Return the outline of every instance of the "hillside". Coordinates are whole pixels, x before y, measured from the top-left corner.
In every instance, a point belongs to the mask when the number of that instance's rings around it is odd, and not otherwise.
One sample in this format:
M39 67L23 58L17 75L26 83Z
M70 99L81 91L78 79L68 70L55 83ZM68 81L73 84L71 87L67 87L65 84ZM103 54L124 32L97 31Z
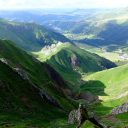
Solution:
M68 125L66 119L66 114L74 107L76 103L74 102L65 95L64 90L67 89L66 84L63 80L54 69L51 68L48 64L42 63L38 61L34 58L18 48L12 45L12 42L5 40L0 40L0 89L1 87L0 94L0 119L1 117L0 126L3 127L7 127L5 126L14 127L18 127L22 128L27 127L53 127L51 126L57 127L67 125L68 128Z
M43 46L52 44L56 44L58 42L69 42L71 41L64 36L50 29L48 29L40 25L38 25L34 23L27 23L17 22L9 21L1 19L0 20L0 38L3 39L11 40L11 41L15 42L16 45L26 50L33 51L37 51L41 50Z
M119 67L107 70L95 73L87 77L84 77L84 80L87 81L86 84L82 85L80 89L82 93L83 91L85 94L85 92L89 91L96 96L101 100L101 104L96 104L93 109L94 110L99 114L104 115L106 115L110 114L112 109L121 105L124 103L126 103L128 98L128 84L127 86L128 80L127 76L128 74L128 65L123 65L125 66L119 66ZM126 120L127 115L126 117L124 113L124 117L123 115L118 116L121 117L118 119L122 120L122 124L116 124L119 125L128 125L128 123ZM110 121L110 120L106 122L112 123L114 122Z
M60 44L59 46L55 46L57 47L56 49L54 48L52 53L52 47L51 50L47 56L47 58L45 54L46 54L45 50L42 50L42 52L35 53L36 56L39 60L44 61L44 60L54 68L65 80L74 85L74 83L77 84L81 84L82 81L81 78L83 74L87 74L102 70L111 68L116 66L114 63L108 60L97 55L86 51L81 49L74 45L70 44L66 43L68 44Z

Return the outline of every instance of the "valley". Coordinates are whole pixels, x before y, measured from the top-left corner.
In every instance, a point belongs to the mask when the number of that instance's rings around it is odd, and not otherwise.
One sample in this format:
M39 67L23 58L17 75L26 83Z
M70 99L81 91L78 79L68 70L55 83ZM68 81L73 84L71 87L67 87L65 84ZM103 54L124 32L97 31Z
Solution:
M76 128L79 122L72 124L68 123L69 113L74 110L78 110L81 104L85 106L87 113L90 117L88 120L83 122L80 128L100 128L99 126L89 120L93 118L105 128L128 128L128 122L128 74L128 19L127 8L121 8L117 9L69 9L57 11L55 10L31 10L18 11L1 11L0 14L0 128Z

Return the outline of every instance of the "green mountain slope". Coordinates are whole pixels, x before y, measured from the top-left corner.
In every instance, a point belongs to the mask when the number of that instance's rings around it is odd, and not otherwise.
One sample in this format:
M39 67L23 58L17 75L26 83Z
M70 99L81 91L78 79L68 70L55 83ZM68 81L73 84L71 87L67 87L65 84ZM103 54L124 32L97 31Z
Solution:
M122 104L127 102L128 96L128 84L127 86L128 80L127 76L128 74L128 65L123 65L125 66L119 66L119 67L107 70L95 73L89 76L84 78L84 79L86 82L86 84L82 85L80 89L82 93L83 91L84 93L88 91L95 95L95 96L99 96L98 97L101 102L100 104L95 104L97 105L93 106L93 110L95 110L98 114L105 115L111 114L111 110L116 107L122 105ZM128 126L128 121L126 121L127 116L122 114L122 115L119 116L119 120L120 119L122 123L117 125L120 125L118 126L122 125L122 127L127 124ZM113 121L109 119L109 121L105 121L111 123L112 123L111 125L115 125L117 124L113 124L114 123Z
M87 51L81 49L74 45L70 44L61 45L54 50L54 52L50 52L50 55L52 56L48 56L48 57L45 61L53 67L54 67L55 70L59 72L62 77L70 83L74 85L75 82L75 84L79 84L82 82L81 79L82 75L106 69L111 68L116 66L115 64L110 61L99 56L95 54L87 52ZM43 61L44 57L43 59L44 53L42 52L38 52L40 53L36 53L36 56L39 60Z
M8 126L9 127L19 128L39 126L45 126L45 127L49 126L49 123L52 118L53 118L57 119L59 114L62 115L62 112L52 105L51 105L46 101L42 99L41 98L37 91L28 81L24 80L15 72L8 66L0 62L0 119L1 117L0 123L0 127L4 128ZM53 116L53 114L56 114L56 117Z
M51 68L48 64L42 63L38 61L31 56L27 54L23 51L16 47L11 44L12 42L4 40L0 40L0 96L0 119L1 117L0 126L2 127L6 127L6 126L19 128L30 127L35 127L40 126L40 128L43 127L57 127L65 125L67 121L64 122L67 112L72 109L74 105L75 105L73 101L71 100L66 96L65 97L64 89L66 89L66 84L63 80L54 69Z
M71 41L62 35L58 33L53 31L53 30L48 29L40 25L38 25L34 23L26 23L16 22L8 21L1 19L0 22L0 38L3 39L12 40L16 45L21 47L22 48L26 50L33 51L39 51L43 46L57 43L58 42L69 42Z
M121 98L127 96L128 96L127 93L128 93L127 90L128 86L127 85L128 77L127 79L128 69L128 65L123 65L125 66L119 66L119 67L107 70L96 73L93 74L87 77L86 76L86 80L95 80L93 81L97 80L101 81L103 84L104 82L105 88L104 92L108 95L102 97L101 95L101 99L104 101L108 101L115 100L119 98ZM86 86L85 87L86 89Z

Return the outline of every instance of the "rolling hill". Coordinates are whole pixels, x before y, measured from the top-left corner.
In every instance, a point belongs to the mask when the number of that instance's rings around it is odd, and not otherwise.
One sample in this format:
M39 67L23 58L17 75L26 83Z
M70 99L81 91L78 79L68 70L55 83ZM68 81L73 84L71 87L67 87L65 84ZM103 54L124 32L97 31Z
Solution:
M0 40L0 96L0 116L1 120L0 123L0 127L18 127L22 128L27 127L60 127L58 126L64 127L66 124L68 128L68 125L66 119L66 114L74 107L76 103L67 97L64 90L68 89L65 82L54 69L51 68L48 64L42 63L26 53L26 52L21 50L13 45L12 46L13 42L5 40Z

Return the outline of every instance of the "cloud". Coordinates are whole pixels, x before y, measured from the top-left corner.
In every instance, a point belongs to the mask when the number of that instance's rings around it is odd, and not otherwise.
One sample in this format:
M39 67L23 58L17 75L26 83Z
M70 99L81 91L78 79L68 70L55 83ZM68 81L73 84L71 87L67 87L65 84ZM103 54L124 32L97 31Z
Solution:
M0 8L3 9L13 9L18 8L16 9L20 8L18 9L27 8L101 8L101 7L105 8L120 7L124 7L128 6L128 0L0 0Z

